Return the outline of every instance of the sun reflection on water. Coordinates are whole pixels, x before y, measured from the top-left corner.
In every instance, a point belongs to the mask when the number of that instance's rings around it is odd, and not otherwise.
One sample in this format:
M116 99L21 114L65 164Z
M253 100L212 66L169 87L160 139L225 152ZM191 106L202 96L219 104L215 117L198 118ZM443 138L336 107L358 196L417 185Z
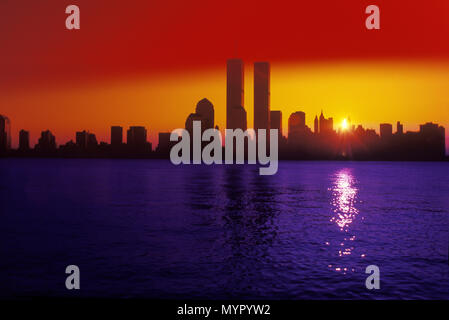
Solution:
M329 264L328 267L338 272L346 273L347 272L354 272L355 268L343 264L349 261L340 259L348 258L353 254L354 248L354 242L356 239L356 235L351 232L351 227L360 211L356 207L358 190L355 185L355 179L350 169L342 169L336 173L333 185L331 189L332 193L332 197L331 202L333 214L330 220L338 226L340 235L336 235L340 240L333 239L332 243L332 247L335 248L339 261L337 264ZM330 246L332 242L328 241L325 245Z
M336 223L340 228L341 231L348 231L351 224L354 220L357 214L359 213L357 209L354 205L356 200L357 193L358 189L354 187L354 178L349 170L343 170L337 173L336 178L335 184L332 190L332 206L334 207L333 211L336 215L331 218L331 221Z

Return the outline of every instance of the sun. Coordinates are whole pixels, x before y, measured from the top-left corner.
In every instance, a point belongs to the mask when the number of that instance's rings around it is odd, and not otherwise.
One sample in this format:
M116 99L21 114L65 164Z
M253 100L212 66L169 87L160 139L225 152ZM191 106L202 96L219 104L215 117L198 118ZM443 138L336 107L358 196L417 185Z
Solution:
M348 129L349 125L348 126L348 122L346 118L344 118L341 124L342 131L343 129L344 131Z

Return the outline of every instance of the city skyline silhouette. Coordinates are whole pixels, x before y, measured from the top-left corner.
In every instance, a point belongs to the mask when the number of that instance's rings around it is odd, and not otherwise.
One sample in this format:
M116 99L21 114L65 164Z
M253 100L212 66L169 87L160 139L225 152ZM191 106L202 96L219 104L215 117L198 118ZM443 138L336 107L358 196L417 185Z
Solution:
M99 141L110 141L109 125L118 125L125 127L136 125L148 127L148 140L156 147L158 140L158 132L167 132L176 127L183 127L187 115L201 98L207 98L215 107L215 123L223 130L226 125L226 65L224 62L218 83L215 73L201 75L198 79L184 83L182 81L170 82L170 87L163 76L160 80L160 92L155 91L158 85L151 83L139 85L137 92L132 85L127 93L122 92L124 83L118 83L112 88L106 87L89 90L89 95L77 86L73 87L69 100L64 99L66 88L62 87L56 91L49 87L43 88L38 87L9 101L15 92L2 94L3 105L0 111L12 120L12 147L18 147L19 131L24 128L30 132L30 141L32 145L36 144L41 131L48 128L55 134L57 143L61 145L74 138L73 132L87 130L95 133ZM337 77L337 73L343 71L346 79L356 85L351 66L337 69L331 66L325 68L317 66L309 69L293 69L288 81L284 80L286 69L277 63L272 66L270 86L270 110L283 110L283 135L288 135L288 115L299 110L307 113L306 123L310 128L314 127L313 119L323 109L334 118L335 127L340 126L344 119L351 119L352 123L361 124L366 128L374 129L379 133L379 123L396 123L399 119L408 131L419 131L419 125L425 122L436 122L448 128L447 108L443 108L446 95L441 91L444 84L437 79L427 80L424 76L418 87L410 94L406 95L405 89L412 90L420 69L412 76L406 74L414 71L399 70L394 82L389 78L374 78L371 82L373 95L365 89L358 90ZM254 128L254 84L252 63L245 63L244 68L245 91L243 107L240 112L246 114L247 128ZM379 68L379 74L389 75L389 71ZM29 102L27 97L34 96L33 102ZM323 74L318 78L314 75L318 72ZM52 110L54 104L58 106L57 110ZM404 87L403 81L411 83Z
M279 140L280 157L286 159L343 159L366 160L444 160L446 155L445 128L429 121L420 125L419 132L404 131L404 125L398 120L396 124L396 131L393 135L393 125L388 123L379 124L379 134L373 129L365 129L362 125L352 124L350 118L345 118L339 128L335 128L333 117L325 118L322 108L320 115L315 115L313 129L306 125L306 112L297 110L288 117L288 133L286 138L280 131ZM75 141L71 140L58 147L54 136L50 130L43 131L34 149L30 147L30 133L22 128L19 134L19 145L15 154L24 156L43 155L55 155L68 156L133 157L167 157L173 142L168 140L170 132L159 132L159 143L153 148L147 137L147 128L143 126L130 126L126 133L126 143L124 139L124 127L112 125L109 143L104 141L98 142L95 134L85 130L76 132ZM272 127L278 129L282 129L282 110L270 110L270 62L254 62L254 130L263 129L268 130ZM227 61L226 129L238 129L247 130L247 114L244 104L244 61L234 58ZM215 124L215 112L213 103L205 97L198 102L195 112L187 116L184 128L192 135L193 121L201 121L202 130L211 128L220 129ZM0 123L0 151L6 155L11 148L10 120L2 115Z

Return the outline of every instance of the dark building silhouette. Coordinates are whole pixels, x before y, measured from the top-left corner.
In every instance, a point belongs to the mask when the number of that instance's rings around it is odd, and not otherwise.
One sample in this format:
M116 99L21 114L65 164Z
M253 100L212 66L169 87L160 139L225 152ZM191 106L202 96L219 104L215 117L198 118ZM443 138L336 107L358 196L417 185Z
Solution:
M375 137L377 138L378 137L375 130L373 129L367 129L366 132L367 135L374 138Z
M170 141L171 132L162 132L158 134L158 145L156 149L156 152L160 155L164 156L168 156L173 145L176 144L176 140L175 142Z
M289 137L294 135L303 133L304 132L306 127L305 122L305 113L301 111L298 111L291 114L288 121L288 135Z
M392 136L393 132L393 128L391 124L386 123L382 123L381 125L380 123L380 137L383 139L389 138Z
M120 126L111 126L111 146L116 147L122 145L123 141L123 128Z
M208 99L204 98L197 103L196 107L196 111L195 113L200 116L201 120L201 126L203 130L214 128L214 109L213 105Z
M127 148L131 155L144 156L148 155L151 151L151 144L147 140L147 131L145 127L139 126L131 126L127 132Z
M306 125L305 113L301 111L298 111L291 114L288 120L288 134L287 143L286 147L290 157L302 159L306 159L311 152L309 147L314 144L311 141L312 137L312 133L310 129ZM281 155L285 153L285 147L282 151Z
M401 135L404 133L403 126L400 122L401 121L397 121L397 129L396 134Z
M24 130L21 130L19 133L19 150L24 151L26 151L30 149L29 138L29 132Z
M145 127L139 126L132 126L128 129L127 134L127 144L131 146L142 146L146 144L147 142L147 131Z
M280 151L278 152L284 151L286 147L287 141L287 139L283 136L282 125L282 112L277 110L272 110L274 111L270 111L270 129L277 129L278 131L278 147Z
M97 138L96 140L96 135L92 133L88 133L87 140L87 148L89 149L93 149L97 147L98 145Z
M226 118L226 129L233 129L242 128L242 123L246 124L246 112L244 109L244 66L242 60L238 59L231 59L227 61L227 83Z
M51 153L55 152L57 147L56 145L55 136L48 130L41 132L41 137L39 138L38 143L35 147L36 151L43 153Z
M263 129L270 130L270 66L268 62L255 62L254 65L254 130Z
M431 122L430 122L420 125L420 133L427 135L430 134L442 134L444 137L444 128L438 125Z
M288 120L288 142L289 148L295 149L297 152L300 148L302 150L301 152L305 150L308 143L309 138L309 134L311 133L310 129L306 126L305 121L305 113L301 111L298 111L291 114Z
M11 138L10 125L10 121L6 116L0 115L0 154L2 153L6 153L11 147Z
M76 146L82 149L86 149L88 145L88 139L89 133L86 131L84 130L80 132L76 132Z
M421 152L434 159L443 159L446 153L445 146L445 128L431 122L425 123L427 124L420 125L420 129L419 133L421 133L422 143L425 147Z
M437 124L429 122L421 125L418 132L403 132L403 128L392 134L392 125L383 123L379 134L373 129L364 129L361 125L351 126L351 130L336 132L330 130L328 134L314 133L305 125L305 112L295 112L289 117L288 140L279 135L279 153L280 159L312 160L317 159L330 160L334 159L367 160L437 161L446 160L445 141L445 129ZM128 144L114 150L106 143L98 143L95 135L86 131L77 132L77 143L70 141L57 149L55 138L50 131L43 131L34 149L26 150L29 145L29 132L21 130L19 136L19 151L11 150L7 155L18 156L96 157L169 157L171 147L178 141L170 141L171 132L159 133L159 144L154 154L151 150L151 144L146 141L148 131L143 127L130 127L128 131ZM270 117L270 126L275 129L282 130L282 113L278 111L272 111ZM190 132L193 128L193 120L204 121L203 117L196 113L191 113L186 122L186 127ZM246 123L240 123L239 127L246 130ZM238 110L245 114L244 108Z
M185 129L189 132L191 144L191 148L193 148L193 138L194 140L193 131L193 122L198 120L201 124L201 133L200 131L201 137L205 130L210 129L214 129L214 108L211 102L204 98L198 102L196 108L195 113L191 113L187 118L185 124ZM201 142L202 148L208 143L205 142ZM169 144L170 146L173 144Z
M234 108L234 111L233 111L236 117L236 123L235 121L236 127L237 128L239 128L246 132L247 128L247 115L246 111L243 106L238 106Z
M73 154L73 155L78 151L77 148L76 143L72 140L69 141L63 145L62 144L59 148L63 154L69 154L69 155Z
M87 153L90 156L97 151L98 151L98 142L95 134L89 132L89 131L84 130L80 132L76 132L76 146L77 150L72 150L72 152L77 152L78 155L82 155ZM66 152L70 152L69 147L72 145L68 145L64 146L64 150L66 150Z
M282 113L281 111L273 110L274 111L270 111L270 129L278 129L279 136L283 135L282 134Z
M319 133L319 125L318 118L319 117L315 116L314 123L314 133L317 134Z
M193 123L194 121L198 121L202 122L203 118L199 114L195 113L191 113L187 118L185 124L185 128L189 133L191 138L193 138ZM202 125L201 126L201 134L204 130L204 129Z
M206 129L210 129L214 128L214 108L211 102L207 99L203 99L198 102L196 108L195 113L191 113L187 118L185 124L185 128L189 133L192 138L193 135L193 121L201 121L201 135Z
M331 117L327 119L324 116L323 112L322 110L319 119L319 133L324 134L328 134L333 132L333 118Z

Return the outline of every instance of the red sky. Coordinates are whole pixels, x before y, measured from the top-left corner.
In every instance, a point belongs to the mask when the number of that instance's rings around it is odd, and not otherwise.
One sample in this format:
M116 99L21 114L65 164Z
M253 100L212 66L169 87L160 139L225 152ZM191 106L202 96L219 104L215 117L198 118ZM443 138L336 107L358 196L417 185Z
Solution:
M341 59L347 60L362 59L449 59L449 2L444 0L408 1L403 0L387 1L328 0L314 1L255 0L199 1L161 1L135 0L131 1L81 0L66 1L58 0L29 1L25 0L1 0L0 5L1 72L0 80L3 85L19 83L29 79L52 80L68 80L72 77L95 77L152 72L196 68L207 68L220 65L229 57L238 56L245 60L268 60L273 63L297 61ZM81 30L72 32L65 29L65 7L70 4L78 4L81 12ZM366 15L364 11L368 4L377 4L381 11L381 31L367 31L364 22Z

